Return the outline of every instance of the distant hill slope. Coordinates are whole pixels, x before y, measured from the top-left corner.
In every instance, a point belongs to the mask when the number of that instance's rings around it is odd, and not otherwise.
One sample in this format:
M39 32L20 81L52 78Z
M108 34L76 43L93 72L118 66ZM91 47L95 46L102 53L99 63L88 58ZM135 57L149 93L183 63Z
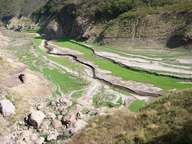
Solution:
M41 24L42 28L42 32L49 35L49 38L57 38L65 36L70 37L81 39L89 40L99 42L111 42L119 40L123 42L128 41L135 41L137 42L149 40L160 42L167 45L167 47L174 48L182 46L187 46L191 45L192 41L192 0L114 0L81 0L77 1L61 0L57 1L55 0L51 0L39 11L35 12L32 17Z
M86 144L84 143L91 144L191 144L192 142L192 90L187 90L185 91L175 92L166 97L155 102L151 104L146 107L137 115L129 113L125 110L126 111L118 111L111 115L107 116L103 116L92 121L87 128L80 133L73 137L71 141L68 142L68 144Z
M48 0L0 0L0 19L4 21L6 21L15 16L19 16L17 17L23 16L27 16L25 17L31 16L31 14L43 6L47 1Z
M19 18L23 16L30 17L36 22L40 24L42 33L46 34L48 38L72 37L78 39L88 40L92 42L107 43L116 42L117 40L122 42L137 43L145 44L146 41L155 42L162 44L170 48L185 47L191 47L192 39L192 0L8 0L0 0L0 19L6 22L10 19L15 16Z

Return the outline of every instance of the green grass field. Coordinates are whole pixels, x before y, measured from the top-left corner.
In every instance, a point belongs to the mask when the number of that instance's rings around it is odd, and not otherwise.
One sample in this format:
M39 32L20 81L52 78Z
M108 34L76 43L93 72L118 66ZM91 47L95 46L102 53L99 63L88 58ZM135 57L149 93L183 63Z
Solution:
M142 108L145 106L145 102L142 100L136 100L132 102L129 107L129 110L133 112L137 112Z
M49 56L46 52L46 51L40 48L39 47L43 39L40 37L35 37L35 35L34 34L33 45L32 47L29 46L25 48L26 47L24 47L21 52L20 49L14 48L15 49L15 53L20 60L28 66L31 70L40 72L41 73L48 79L51 81L56 88L55 94L57 95L61 95L61 93L69 93L76 90L83 89L86 84L86 82L78 77L73 76L65 71L61 71L61 68L60 68L56 66L53 67L47 64L49 63L48 59L49 60L64 66L70 69L74 69L79 67L79 65L77 64L72 63L69 59L65 58L61 58L52 56ZM33 51L32 49L33 47Z
M146 72L140 72L127 69L120 66L109 61L95 56L90 49L87 48L72 42L73 41L59 41L55 43L64 48L64 47L71 48L71 49L79 51L84 54L84 58L94 63L100 67L102 69L108 70L112 72L113 75L118 76L126 80L133 80L141 82L150 83L151 83L164 89L167 90L175 88L180 89L190 87L192 85L179 83L179 80L172 78L154 75L145 73ZM43 74L52 82L64 93L68 93L72 91L81 89L85 86L85 82L84 82L80 79L76 77L74 77L66 73L62 73L60 70L56 69L51 69L47 67L46 66L43 70ZM74 63L72 63L69 59L47 55L44 50L38 48L37 53L41 56L46 55L47 58L52 61L65 66L73 70L76 70L82 67L78 64ZM141 108L145 106L145 102L143 101L137 100L133 102L132 102L130 106L129 105L129 110L133 112L138 112ZM37 38L36 40L35 38L35 43L36 47L40 45L42 40L41 38ZM113 107L116 106L109 102L107 103L98 104L101 105L109 107ZM82 92L79 92L76 97L80 97L80 93L82 94ZM93 104L95 101L95 96L93 99Z
M151 74L149 74L145 72L131 70L123 67L108 60L96 57L89 48L86 47L73 42L67 39L63 40L61 40L54 42L58 45L64 48L71 48L71 49L79 51L84 54L84 58L90 61L99 66L99 68L106 70L111 71L114 76L116 76L120 77L125 80L131 80L139 82L148 83L152 84L165 90L176 89L181 89L188 88L192 87L192 85L190 84L179 83L181 82L181 81L177 79L164 76L159 76Z
M68 59L64 57L62 57L50 56L49 54L48 59L49 59L61 65L67 66L69 68L73 70L81 69L81 65L76 64L78 63L73 63Z
M82 81L82 80L72 76L67 73L63 73L59 71L56 69L44 68L43 70L43 74L51 81L57 86L59 87L62 92L67 93L72 92L70 91L82 89L85 85L84 81Z

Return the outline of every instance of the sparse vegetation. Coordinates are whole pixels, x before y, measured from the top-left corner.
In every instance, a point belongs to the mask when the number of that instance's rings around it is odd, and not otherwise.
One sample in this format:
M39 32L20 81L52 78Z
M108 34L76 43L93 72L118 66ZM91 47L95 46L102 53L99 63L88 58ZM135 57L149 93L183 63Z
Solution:
M161 99L143 108L141 112L137 114L128 113L127 111L118 111L111 115L105 116L101 116L101 117L91 121L89 125L85 130L73 137L71 141L67 144L74 144L78 141L79 144L89 143L110 144L126 144L130 143L137 144L142 144L146 143L149 144L153 144L157 142L165 144L178 144L180 143L185 144L189 144L192 142L191 135L192 126L191 123L191 114L192 116L191 109L192 111L191 102L191 98L192 94L191 90L186 90L184 91L176 92L172 93L168 96Z
M30 48L27 47L22 49L22 53L18 47L18 49L14 47L15 51L14 50L15 53L22 62L28 65L28 67L32 70L40 72L54 84L56 88L56 92L58 95L62 95L62 93L68 93L74 90L82 89L86 84L86 82L79 78L75 77L70 74L66 72L61 71L59 67L53 67L53 69L49 68L48 64L48 60L51 60L57 63L65 66L71 69L76 69L79 65L74 64L70 61L68 59L62 58L53 57L46 55L46 52L38 47L42 44L42 38L40 37L35 37L34 35L33 46ZM34 55L33 51L37 51L36 52ZM45 58L43 57L47 57L47 61Z
M141 110L141 107L142 109L145 105L145 102L142 100L136 100L130 104L129 109L130 111L135 112L139 112L137 111Z

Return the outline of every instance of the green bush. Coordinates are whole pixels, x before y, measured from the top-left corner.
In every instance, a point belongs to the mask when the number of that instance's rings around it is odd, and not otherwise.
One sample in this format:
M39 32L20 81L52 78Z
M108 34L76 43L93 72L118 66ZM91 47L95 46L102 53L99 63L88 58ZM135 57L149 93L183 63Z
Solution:
M136 6L137 2L137 0L134 1L132 0L105 0L104 4L100 7L99 6L95 14L96 19L98 19L102 17L102 18L106 18L108 19L116 17L120 14L127 11L132 9Z
M181 2L181 0L143 0L143 2L147 4L149 6L162 6L167 5L174 4L178 2ZM186 1L190 1L188 0L182 0L182 2Z

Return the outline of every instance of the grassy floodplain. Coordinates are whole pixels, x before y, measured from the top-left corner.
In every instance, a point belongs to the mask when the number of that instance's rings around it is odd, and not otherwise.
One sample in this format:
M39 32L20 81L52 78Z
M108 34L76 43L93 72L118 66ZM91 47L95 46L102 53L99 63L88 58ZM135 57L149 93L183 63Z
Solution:
M82 79L75 77L70 74L66 72L62 72L59 68L55 67L56 68L50 68L47 66L42 69L42 72L44 75L46 77L58 87L64 93L68 93L72 91L81 89L87 84ZM37 53L38 51L41 56L46 56L48 60L53 61L57 63L65 66L69 68L73 68L77 67L77 65L72 63L72 62L65 58L60 58L52 56L48 56L45 51L41 50L38 46L37 48ZM39 46L41 44L42 40L41 38L35 38L35 40L34 40L36 44L37 45Z
M178 89L191 88L192 86L192 84L182 83L181 84L181 80L164 76L158 76L153 74L149 74L145 72L131 70L123 67L108 60L102 58L96 57L90 49L85 46L75 43L69 39L63 39L55 42L55 44L64 48L68 48L79 51L80 52L84 54L84 58L99 66L99 68L106 70L111 71L114 76L116 76L120 77L125 80L131 80L144 83L149 83L161 88L165 90Z
M48 65L50 60L51 61L52 61L59 64L64 66L70 69L78 67L79 65L72 63L69 59L65 58L61 58L52 56L48 56L44 49L39 48L40 44L41 44L43 39L40 37L35 37L35 33L34 36L32 34L33 40L33 46L29 49L30 46L27 47L22 49L22 51L21 53L20 49L13 48L16 49L15 53L21 61L27 65L31 70L40 72L41 73L49 80L52 82L55 87L55 93L56 95L60 95L72 92L78 90L83 89L86 84L87 83L83 80L68 73L60 68L56 66L52 66Z
M46 54L45 50L38 48L42 41L42 38L38 37L34 39L34 44L38 57L34 57L31 53L27 53L27 57L26 55L23 60L29 65L31 69L36 70L40 70L46 78L47 77L57 88L56 94L60 95L62 93L68 93L72 91L77 91L83 88L86 84L80 79L76 77L74 77L67 73L63 72L58 68L51 68L47 66L47 62L43 60L43 57L45 57L49 60L61 65L65 66L72 70L77 71L77 69L81 69L81 65L74 63L72 63L69 59L62 57L57 57L49 55ZM70 40L60 40L55 43L64 48L71 48L71 49L79 51L84 54L84 58L94 63L100 67L102 69L108 70L112 72L113 75L118 76L126 80L133 80L141 82L154 84L154 85L162 88L165 90L169 90L175 88L179 89L191 87L191 86L192 85L188 84L179 83L180 81L176 79L167 77L153 75L148 73L135 71L124 68L107 60L97 57L93 54L91 50ZM137 112L143 107L145 106L145 102L143 101L137 100L133 102L132 102L130 106L129 107L130 111ZM83 94L81 93L83 92L79 93L78 92L78 97Z
M145 106L145 101L141 100L136 100L132 102L129 107L129 110L133 112L137 112L142 108Z

